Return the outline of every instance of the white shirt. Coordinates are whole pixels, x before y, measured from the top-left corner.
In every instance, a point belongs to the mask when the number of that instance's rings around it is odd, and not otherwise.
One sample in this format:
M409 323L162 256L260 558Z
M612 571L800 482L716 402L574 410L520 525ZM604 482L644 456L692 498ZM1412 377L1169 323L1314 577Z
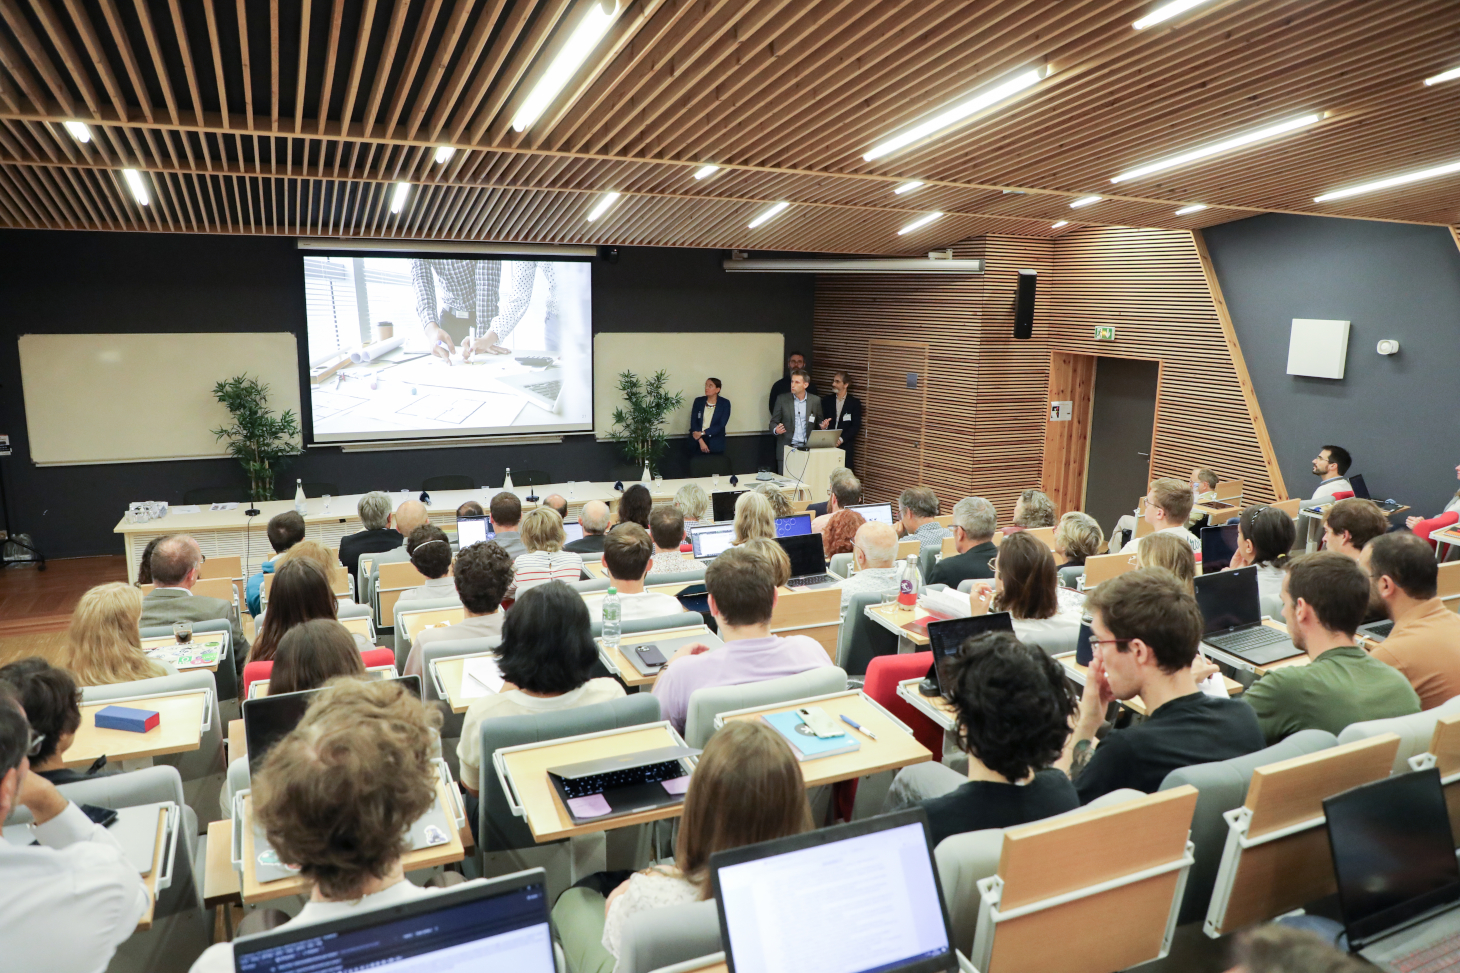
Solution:
M1333 500L1336 493L1341 492L1352 492L1352 487L1345 477L1339 476L1326 479L1320 482L1309 502L1327 502Z
M440 578L429 579L422 585L403 591L398 598L397 603L424 600L452 599L459 601L459 597L456 590L453 576L448 574Z
M682 877L677 869L652 868L632 874L628 881L628 889L607 909L601 943L614 957L618 957L624 923L634 915L654 909L699 901L699 889Z
M500 638L505 617L505 611L500 609L487 615L467 617L458 622L443 628L430 628L422 630L414 639L402 674L425 676L423 656L425 647L441 642L483 638Z
M1161 529L1155 533L1167 533L1182 537L1192 549L1194 554L1201 552L1200 541L1184 524ZM1129 554L1136 554L1140 538L1134 536L1124 545L1118 553Z
M795 420L795 427L792 431L792 443L797 445L805 443L806 438L806 427L809 396L804 396L797 400L793 394L793 401Z
M655 590L634 593L619 593L621 612L621 622L631 620L656 617L681 613L685 610L676 597ZM591 621L602 623L602 605L606 597L606 592L600 593L594 592L595 597L587 601Z
M104 828L91 822L75 803L70 803L58 816L33 829L41 847L15 845L0 838L0 963L6 970L54 973L102 973L120 944L131 936L150 901L137 869L127 859L119 842Z
M852 597L857 593L877 592L884 593L899 590L901 569L895 566L878 568L867 568L860 570L837 584L841 591L841 609L844 614Z

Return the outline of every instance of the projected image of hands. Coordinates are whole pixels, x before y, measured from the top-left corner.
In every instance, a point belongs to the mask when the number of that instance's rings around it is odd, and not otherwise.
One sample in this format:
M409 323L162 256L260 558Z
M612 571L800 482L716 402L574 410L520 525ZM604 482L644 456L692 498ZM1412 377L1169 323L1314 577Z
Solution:
M591 429L591 267L585 262L429 257L305 256L304 260L310 371L310 406L315 440L324 442L581 430Z

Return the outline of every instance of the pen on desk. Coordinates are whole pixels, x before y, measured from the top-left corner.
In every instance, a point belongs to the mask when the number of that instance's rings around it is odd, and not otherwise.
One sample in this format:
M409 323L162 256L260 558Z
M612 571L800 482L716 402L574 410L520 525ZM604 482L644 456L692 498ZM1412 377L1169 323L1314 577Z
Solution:
M865 735L875 741L877 738L874 733L862 726L854 720L843 714L839 718L844 722Z

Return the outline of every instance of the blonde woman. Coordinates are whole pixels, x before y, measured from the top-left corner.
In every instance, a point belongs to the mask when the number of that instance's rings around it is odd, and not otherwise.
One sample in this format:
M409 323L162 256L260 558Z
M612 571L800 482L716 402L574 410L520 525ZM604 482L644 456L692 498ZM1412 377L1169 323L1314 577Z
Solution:
M738 545L755 538L773 539L776 537L773 508L765 496L754 491L749 491L740 495L736 502L735 509L733 544Z
M519 528L526 553L518 556L514 563L514 581L506 597L515 599L527 590L552 580L571 582L579 580L583 569L583 561L580 554L563 550L566 537L560 516L549 507L538 507L525 514Z
M784 492L777 487L770 483L759 483L753 491L762 494L769 501L773 511L774 517L778 518L792 515L793 511L791 503Z
M1183 538L1171 533L1153 533L1139 539L1136 551L1136 568L1161 567L1171 572L1189 592L1194 593L1195 559L1190 545Z
M139 629L143 597L139 589L124 582L114 582L92 588L83 595L73 613L64 667L70 670L79 686L100 686L177 674L176 668L149 659L142 651Z
M673 504L680 509L683 514L686 524L706 520L710 512L711 500L702 488L693 483L685 483L674 495Z
M274 562L275 570L292 560L307 559L317 564L325 574L332 592L348 591L347 572L334 553L324 545L314 540L305 540L297 543L287 551L277 556Z
M1105 538L1097 522L1087 514L1071 510L1062 516L1053 535L1054 552L1059 564L1058 570L1060 583L1065 587L1074 588L1078 578L1084 574L1084 566L1088 557L1098 554L1104 545Z

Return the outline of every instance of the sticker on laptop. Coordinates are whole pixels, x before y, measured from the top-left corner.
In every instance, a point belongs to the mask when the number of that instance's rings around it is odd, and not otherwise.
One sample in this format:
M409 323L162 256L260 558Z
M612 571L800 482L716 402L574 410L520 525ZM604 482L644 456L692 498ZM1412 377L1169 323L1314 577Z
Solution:
M259 865L282 867L291 871L300 871L300 866L283 862L277 852L271 848L267 848L257 856Z
M449 842L449 837L441 828L435 825L429 825L424 828L424 835L425 841L428 846L433 846Z

